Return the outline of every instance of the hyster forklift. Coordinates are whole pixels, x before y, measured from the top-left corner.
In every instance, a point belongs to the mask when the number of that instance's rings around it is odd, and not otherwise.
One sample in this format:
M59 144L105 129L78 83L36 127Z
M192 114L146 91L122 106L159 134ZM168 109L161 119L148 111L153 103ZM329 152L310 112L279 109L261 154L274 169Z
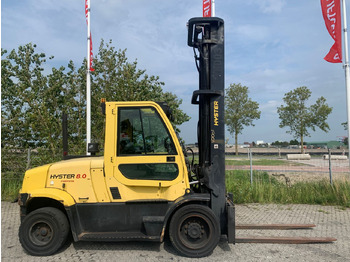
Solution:
M199 72L199 89L193 92L192 103L199 106L198 141L199 164L194 164L194 154L187 150L180 143L170 122L171 112L165 103L145 102L103 102L102 106L106 119L104 156L92 156L68 159L28 170L25 174L19 198L21 222L19 230L19 239L24 249L31 255L46 256L57 252L66 241L70 233L75 241L133 241L137 240L162 241L167 233L173 246L180 254L190 257L202 257L211 254L221 238L230 243L235 242L235 211L231 195L225 192L224 83L224 21L219 18L193 18L188 21L188 45L194 49L196 66Z

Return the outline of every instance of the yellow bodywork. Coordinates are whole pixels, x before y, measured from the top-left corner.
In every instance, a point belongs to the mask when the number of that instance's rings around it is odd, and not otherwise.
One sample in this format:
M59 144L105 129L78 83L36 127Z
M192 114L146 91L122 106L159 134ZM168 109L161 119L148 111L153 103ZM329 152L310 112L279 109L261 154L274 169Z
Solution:
M106 102L106 127L104 152L104 156L98 157L86 157L62 161L30 170L26 172L24 179L22 188L20 193L28 193L30 198L37 197L51 198L61 202L66 206L70 206L79 203L94 203L121 202L143 200L164 200L173 201L184 195L189 186L186 166L183 153L175 132L169 120L159 105L153 102ZM176 178L171 180L153 180L129 179L120 172L119 165L124 164L152 164L167 163L169 155L160 154L154 155L118 156L117 153L118 107L127 108L134 108L143 107L152 108L157 111L174 143L176 150L176 154L171 155L173 165L177 166L178 174ZM120 196L119 198L113 197L111 188L118 188Z

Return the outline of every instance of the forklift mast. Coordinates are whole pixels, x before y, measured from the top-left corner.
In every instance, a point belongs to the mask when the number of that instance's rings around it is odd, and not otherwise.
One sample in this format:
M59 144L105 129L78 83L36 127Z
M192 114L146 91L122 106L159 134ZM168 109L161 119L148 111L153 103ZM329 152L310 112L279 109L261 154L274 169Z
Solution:
M193 91L192 104L199 104L199 118L197 134L198 136L199 162L196 172L201 182L211 194L211 208L219 219L222 233L227 232L227 216L225 207L226 203L225 182L225 136L224 113L224 20L214 17L200 17L190 19L188 23L188 45L194 49L196 66L199 72L199 90Z

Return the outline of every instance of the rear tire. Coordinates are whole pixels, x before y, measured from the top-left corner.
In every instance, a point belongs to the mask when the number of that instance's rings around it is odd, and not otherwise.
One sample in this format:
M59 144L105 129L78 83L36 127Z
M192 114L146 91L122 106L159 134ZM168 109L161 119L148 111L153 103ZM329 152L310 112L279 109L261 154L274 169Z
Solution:
M181 208L174 214L170 222L169 233L170 239L174 248L184 256L196 258L202 257L210 255L217 245L220 239L220 225L218 220L212 210L206 206L192 204L194 205L188 205Z
M61 211L55 208L49 207L41 208L32 212L25 217L19 228L19 239L22 246L30 255L39 256L46 256L51 255L58 251L64 244L67 239L69 231L69 223L65 214Z

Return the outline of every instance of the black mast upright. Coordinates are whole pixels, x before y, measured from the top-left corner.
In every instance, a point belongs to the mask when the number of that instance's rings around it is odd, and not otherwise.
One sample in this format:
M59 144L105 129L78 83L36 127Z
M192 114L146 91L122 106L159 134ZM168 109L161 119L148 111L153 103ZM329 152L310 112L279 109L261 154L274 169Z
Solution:
M194 48L196 63L199 73L199 90L193 91L192 104L199 104L199 110L198 135L199 159L199 167L198 172L202 182L210 192L211 196L211 208L220 220L221 231L224 235L227 231L227 219L225 207L225 137L224 114L224 20L214 17L191 18L188 23L188 45Z

